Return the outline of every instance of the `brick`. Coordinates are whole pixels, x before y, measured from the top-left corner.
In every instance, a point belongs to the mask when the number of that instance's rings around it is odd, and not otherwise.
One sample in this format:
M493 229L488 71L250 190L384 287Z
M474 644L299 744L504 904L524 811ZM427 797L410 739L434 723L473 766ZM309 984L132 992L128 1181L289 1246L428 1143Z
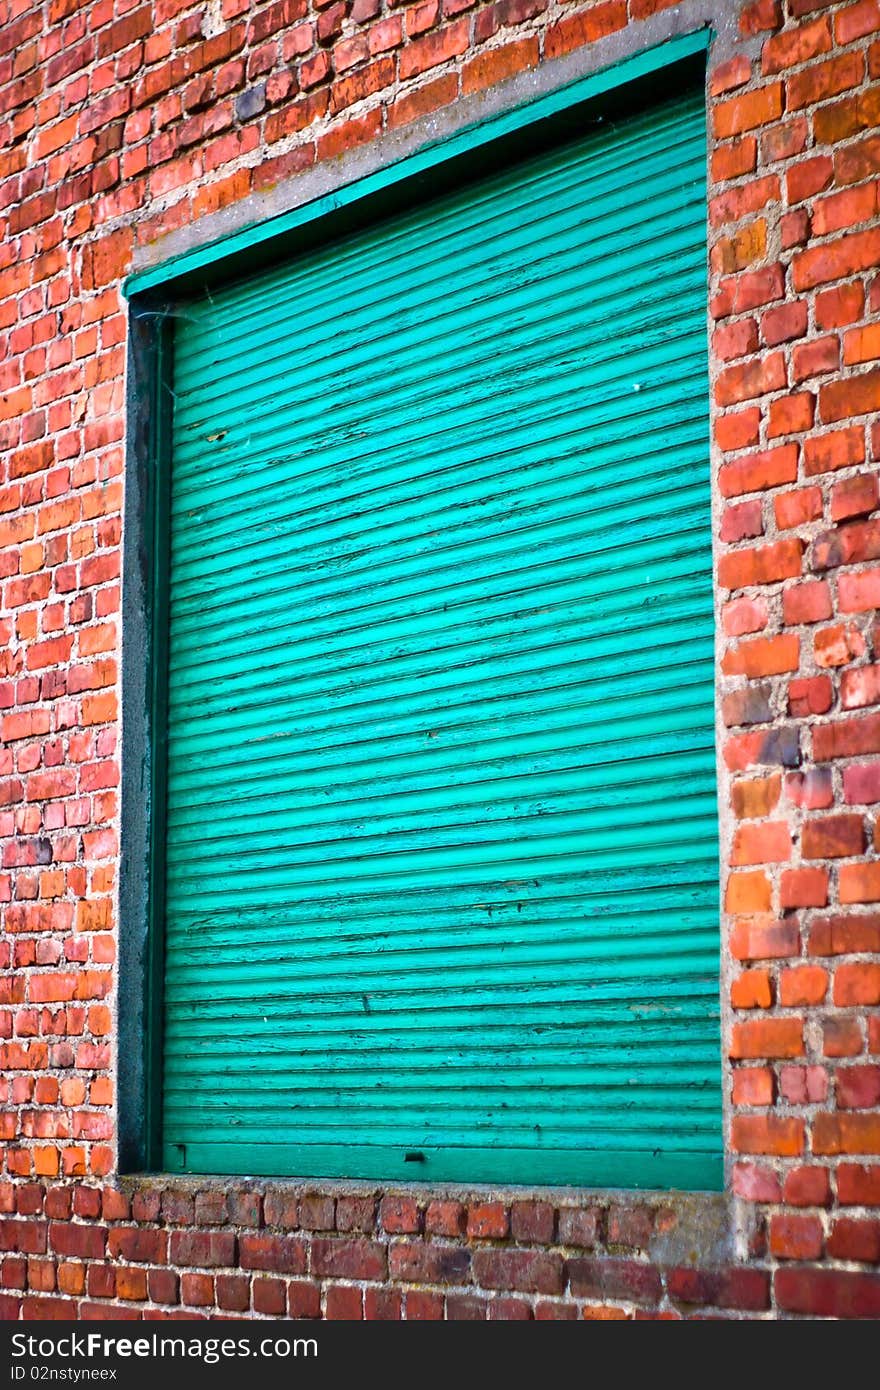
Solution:
M387 118L389 127L394 128L407 124L451 103L458 94L458 73L448 73L442 75L399 98L388 110Z
M769 614L766 602L762 599L741 598L725 603L722 612L722 622L725 633L729 636L741 636L760 631L767 626Z
M248 1312L250 1305L250 1284L247 1276L222 1274L217 1276L215 1281L217 1305L220 1310L232 1312Z
M507 1235L509 1227L509 1211L502 1203L492 1202L472 1204L468 1209L466 1230L469 1238L503 1238Z
M418 1203L412 1197L388 1196L381 1200L379 1210L381 1223L385 1231L391 1233L417 1233L421 1226L421 1215Z
M388 1256L390 1278L408 1282L435 1284L461 1284L469 1281L471 1265L471 1251L462 1245L447 1245L417 1242L399 1241L390 1246Z
M875 475L866 473L849 478L834 485L831 494L831 516L833 521L838 522L868 515L880 506L880 483Z
M876 1318L880 1315L880 1276L841 1270L798 1268L779 1268L774 1275L774 1287L777 1303L783 1311L804 1314L813 1317L849 1318L855 1317Z
M848 804L863 805L880 802L880 763L868 763L849 766L843 770L843 781L844 799Z
M853 856L863 853L865 844L864 820L860 815L842 813L809 820L804 826L802 834L802 854L809 859L821 859Z
M341 1233L350 1232L372 1233L375 1227L376 1213L376 1199L372 1196L364 1197L339 1195L336 1202L336 1230Z
M442 1295L418 1290L411 1289L406 1292L405 1299L405 1314L407 1320L442 1320L444 1312L444 1301Z
M781 116L783 108L783 85L777 82L768 84L749 93L727 99L716 104L713 113L713 128L718 139L726 139L768 124Z
M722 408L757 399L771 392L780 390L788 383L785 361L780 352L728 366L719 373L714 392L717 404ZM766 299L763 291L756 291L755 304L744 307L756 307L760 303L766 303L782 294L773 286L768 286Z
M853 376L821 385L819 397L819 414L823 423L832 423L880 409L880 369L872 369L857 376Z
M737 646L729 648L722 660L722 672L729 676L743 675L753 679L780 674L797 670L800 658L800 640L795 634L781 634L773 637L758 637L740 642ZM722 562L730 556L722 557Z
M787 708L790 716L798 718L806 718L813 715L826 713L831 707L834 697L832 684L827 675L793 680L789 683Z
M720 183L754 173L757 165L757 141L755 137L743 136L730 145L719 145L712 151L711 162L712 177L716 183Z
M836 568L840 565L858 563L880 557L880 521L854 523L819 535L812 544L812 563L814 568L820 570Z
M798 1157L804 1150L804 1121L798 1118L773 1115L740 1115L732 1117L732 1145L735 1152L750 1154L769 1154L785 1157Z
M401 1293L395 1290L371 1287L364 1289L364 1314L365 1320L401 1320L403 1316L403 1297Z
M762 339L767 346L773 347L802 337L806 331L808 318L808 307L805 299L778 305L766 310L761 317L760 323Z
M728 361L748 355L757 349L757 326L754 320L749 319L726 323L716 328L713 334L712 343L716 356L723 360ZM722 267L728 272L736 267L733 257ZM731 244L728 238L726 244Z
M718 1270L705 1270L688 1267L671 1268L667 1275L667 1287L670 1298L678 1302L695 1306L708 1306L746 1311L761 1311L770 1307L770 1277L764 1270L752 1270L734 1266Z
M839 873L839 896L841 904L866 903L880 902L880 862L866 864L848 864L841 866Z
M488 1300L467 1295L450 1294L445 1298L446 1319L459 1321L486 1320L488 1313Z
M824 968L816 965L803 965L797 967L781 971L779 979L780 1003L785 1007L816 1006L824 1001L828 988L828 973ZM821 875L823 891L815 896L827 898L827 870L806 870L801 872ZM792 906L803 906L824 905L824 903L796 903Z
M606 0L606 2L592 5L586 12L568 16L550 25L547 30L545 42L545 53L548 58L555 58L594 42L624 27L627 22L627 9L625 0Z
M233 1266L236 1261L236 1239L234 1231L227 1231L174 1230L170 1235L170 1263L181 1265L196 1265L208 1268Z
M866 327L852 329L844 334L843 343L844 347L843 358L845 364L850 366L875 361L880 357L880 325L872 324Z
M829 187L833 180L834 168L832 157L825 155L818 155L792 166L786 173L786 189L789 203L794 204L809 198Z
M838 1107L842 1109L863 1109L875 1107L880 1103L880 1067L873 1065L867 1066L853 1066L839 1069L836 1078L836 1094Z
M844 709L858 709L880 703L880 665L871 665L845 671L841 677L841 704Z
M862 430L853 427L805 440L804 451L805 470L808 477L863 463L865 458L864 442Z
M803 433L812 427L815 413L815 396L809 392L801 392L778 398L770 403L767 432L768 439L774 439L786 435L797 433Z
M783 872L780 882L780 908L785 911L801 908L824 907L828 900L828 873L825 869L804 867ZM784 1002L798 1002L792 999Z
M47 1248L47 1226L45 1222L30 1220L12 1220L0 1219L0 1250L16 1252L29 1255L46 1253Z
M826 1057L833 1058L856 1056L863 1050L863 1036L857 1020L852 1018L831 1017L823 1020L822 1024L823 1040L823 1052Z
M865 914L860 912L852 915L840 914L814 919L810 934L810 955L827 956L861 953L880 953L880 914Z
M772 36L764 42L761 53L761 70L766 75L780 73L786 69L793 68L830 51L832 47L831 19L827 16L822 16L814 21Z
M778 773L773 773L768 777L740 777L730 789L730 802L737 820L758 820L764 816L769 816L775 806L779 805L780 792L783 788L783 780Z
M770 1219L769 1236L770 1253L779 1259L790 1260L817 1260L821 1255L824 1243L823 1229L820 1220L814 1216L787 1214L774 1214Z
M856 143L851 143L834 151L834 171L836 183L841 186L857 183L876 176L878 152L880 152L880 137L873 135Z
M353 1280L379 1280L385 1276L387 1265L387 1248L379 1243L361 1239L344 1239L315 1236L311 1243L311 1272L320 1277L329 1277ZM299 1269L291 1272L303 1272Z
M805 1166L792 1169L785 1176L782 1197L786 1204L797 1207L825 1207L831 1204L830 1174L826 1168Z
M191 1272L182 1273L180 1284L180 1290L181 1302L185 1305L196 1307L212 1307L215 1302L215 1289L213 1276L201 1273Z
M320 1286L313 1281L301 1280L291 1280L287 1292L287 1313L291 1319L317 1319L320 1315ZM362 1309L355 1298L353 1306L355 1311L351 1313L337 1311L335 1317L351 1316L359 1320ZM350 1297L355 1291L344 1291Z
M141 1227L115 1227L109 1231L107 1250L110 1257L132 1263L165 1263L167 1250L167 1235L164 1231Z
M836 1005L843 1007L857 1005L880 1005L880 965L869 963L857 964L839 966L835 974L833 999Z
M274 1316L284 1316L287 1312L287 1287L284 1281L263 1277L255 1277L253 1281L252 1294L254 1312ZM318 1309L321 1302L318 1298ZM291 1312L291 1316L297 1315Z
M815 633L813 645L814 649L814 659L817 665L827 668L841 667L865 654L865 642L859 629L853 624L838 624L830 628L821 629Z
M864 308L864 288L859 280L821 292L815 296L814 309L817 327L823 331L844 327L857 321L862 316Z
M551 1203L531 1200L512 1203L510 1215L511 1233L514 1240L542 1244L552 1243L555 1231L555 1210Z
M764 872L732 873L728 880L725 898L725 911L738 915L746 915L769 912L771 899L771 886L767 876Z
M143 1301L147 1295L147 1273L144 1269L135 1267L118 1267L115 1272L115 1296L123 1300L138 1302Z
M725 724L729 727L768 722L772 716L770 701L770 691L768 686L750 686L730 693L722 699L722 712ZM739 860L733 862L763 862L759 860Z
M49 1238L50 1248L56 1253L64 1256L86 1259L103 1259L105 1251L106 1233L100 1226L51 1222L49 1228Z
M837 14L834 21L836 41L843 46L880 30L880 8L877 0L857 0L856 4L851 4Z
M834 1222L828 1242L828 1253L832 1258L847 1261L876 1264L880 1262L880 1222L876 1221L842 1218Z
M773 1002L773 990L769 973L765 970L752 969L742 973L733 980L731 987L731 1003L735 1009L770 1008Z
M600 1212L595 1208L586 1208L562 1206L559 1211L558 1220L558 1241L563 1246L585 1249L591 1249L597 1245L600 1239Z
M335 1213L334 1198L318 1193L307 1193L300 1197L299 1206L299 1219L302 1229L308 1231L325 1231L333 1229L335 1222Z
M745 823L736 828L731 856L731 864L736 866L766 863L775 863L787 861L791 855L791 835L787 822L779 821L759 824Z
M783 958L798 954L799 946L799 936L796 924L787 921L777 922L768 918L752 920L740 918L735 923L730 936L730 950L735 960L742 961Z
M556 1253L512 1248L477 1248L472 1255L474 1280L483 1288L498 1289L548 1294L561 1294L564 1286L564 1274L562 1257Z
M862 717L835 721L816 727L813 732L813 751L815 759L819 761L842 757L855 757L865 754L880 752L880 715L870 714Z
M158 1304L167 1306L176 1305L179 1301L179 1278L175 1271L164 1269L150 1269L148 1273L148 1291L151 1301Z
M754 0L745 6L740 10L738 26L740 34L744 36L751 36L779 28L782 22L779 0Z
M401 53L399 68L400 80L405 81L465 52L469 41L469 23L466 16L439 30L434 31L408 44Z
M774 499L774 514L777 526L781 530L790 529L806 525L812 521L821 518L823 509L823 500L821 490L817 487L807 487L779 494Z
M800 383L811 377L834 372L838 369L840 361L840 345L836 336L830 335L794 346L792 356L792 375L795 383Z
M836 1170L838 1198L841 1205L872 1206L880 1206L880 1164L874 1165L853 1164L841 1163Z
M715 434L719 447L726 452L734 452L757 444L759 439L761 412L759 406L752 406L737 412L728 412L716 418L714 426ZM723 535L723 539L733 541L742 537ZM745 506L760 506L760 502L742 505ZM760 534L760 527L752 534ZM733 509L727 508L725 513Z
M768 1018L735 1023L732 1028L730 1054L735 1059L774 1057L785 1058L798 1056L804 1054L803 1023L800 1018Z
M773 1072L770 1068L750 1067L736 1070L733 1074L732 1097L734 1106L766 1107L773 1104L775 1089Z
M723 496L728 498L776 487L796 481L798 469L798 446L786 445L771 450L755 454L723 466L719 472L719 485Z
M841 574L838 579L838 600L841 612L863 612L880 606L880 569L865 571L859 574Z
M306 1271L306 1244L298 1237L243 1234L239 1239L239 1260L242 1268L282 1273L301 1274Z
M827 1069L818 1065L786 1065L779 1068L778 1086L781 1099L791 1105L799 1106L825 1104L829 1094L829 1081Z
M488 49L464 63L462 70L462 93L467 94L481 91L507 78L536 66L539 54L538 36L530 36L498 48Z
M631 1260L574 1257L567 1261L569 1281L572 1293L579 1298L599 1299L618 1298L653 1307L659 1302L662 1291L660 1276L652 1266Z
M834 1114L826 1113L817 1115L813 1121L812 1130L812 1152L818 1155L859 1154L873 1155L880 1152L880 1113L869 1114L855 1112Z
M763 162L768 165L792 158L804 152L808 139L808 124L803 115L787 121L762 129L760 137L760 145Z
M820 580L809 580L790 586L783 593L783 614L786 625L793 626L818 622L830 617L832 612L830 590L827 582Z
M464 1205L459 1201L435 1199L429 1203L426 1211L425 1222L426 1233L452 1237L460 1236L464 1232L467 1214Z
M734 591L741 588L778 582L785 579L800 577L802 569L803 542L797 538L789 538L767 545L722 554L719 564L719 581L723 587Z

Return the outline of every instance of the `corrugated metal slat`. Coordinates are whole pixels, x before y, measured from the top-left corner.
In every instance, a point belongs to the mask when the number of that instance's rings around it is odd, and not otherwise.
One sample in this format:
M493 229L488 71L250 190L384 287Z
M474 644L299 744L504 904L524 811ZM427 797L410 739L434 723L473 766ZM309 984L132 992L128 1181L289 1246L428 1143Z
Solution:
M495 175L184 308L175 329L170 604L164 1111L164 1156L168 1169L319 1176L714 1187L721 1179L717 849L705 295L705 124L701 100L681 99Z

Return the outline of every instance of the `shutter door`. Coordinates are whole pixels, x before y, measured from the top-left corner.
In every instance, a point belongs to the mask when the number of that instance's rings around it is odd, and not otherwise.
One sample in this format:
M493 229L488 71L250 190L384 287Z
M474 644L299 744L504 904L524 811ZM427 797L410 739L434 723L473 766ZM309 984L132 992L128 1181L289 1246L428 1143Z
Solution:
M173 1171L703 1187L720 1184L719 926L706 308L705 131L702 99L685 99L583 138L185 307L176 324L172 477L163 1158Z

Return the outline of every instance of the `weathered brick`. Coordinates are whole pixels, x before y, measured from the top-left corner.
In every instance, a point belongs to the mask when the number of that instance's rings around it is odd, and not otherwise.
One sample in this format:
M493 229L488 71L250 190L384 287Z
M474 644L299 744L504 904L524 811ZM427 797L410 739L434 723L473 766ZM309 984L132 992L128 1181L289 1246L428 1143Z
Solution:
M562 1257L556 1253L507 1247L509 1248L482 1248L474 1251L472 1261L474 1281L485 1288L521 1291L530 1293L559 1294L563 1291L564 1273Z
M388 1260L389 1273L392 1279L415 1283L460 1285L470 1281L471 1253L465 1246L402 1241L392 1243L389 1249Z
M385 1275L387 1268L387 1247L377 1242L358 1239L325 1238L316 1236L311 1243L311 1272L320 1277L331 1277L355 1280L379 1280Z
M306 1243L299 1237L243 1234L239 1238L239 1260L242 1268L282 1273L301 1274L306 1271Z
M777 1303L784 1311L818 1317L880 1317L880 1275L863 1274L849 1271L814 1268L792 1268L778 1268L774 1275L774 1289Z
M572 1257L567 1262L568 1276L572 1292L578 1297L596 1299L619 1298L650 1306L656 1305L661 1298L662 1286L659 1273L650 1265L632 1260L600 1258L586 1258Z

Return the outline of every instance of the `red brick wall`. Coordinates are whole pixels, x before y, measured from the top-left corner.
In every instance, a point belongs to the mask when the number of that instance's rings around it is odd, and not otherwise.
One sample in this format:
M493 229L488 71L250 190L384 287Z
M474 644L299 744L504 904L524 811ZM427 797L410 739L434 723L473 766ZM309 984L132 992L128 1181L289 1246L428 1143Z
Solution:
M288 1L178 0L2 0L0 42L0 733L2 1176L0 1180L0 1311L11 1318L218 1309L338 1317L679 1315L710 1308L731 1314L880 1315L880 660L880 510L880 226L880 0L735 0L610 0L578 5L555 0ZM166 234L524 70L590 46L610 60L714 11L722 35L710 58L710 280L720 611L719 688L726 915L722 925L731 1246L708 1244L686 1268L674 1250L680 1205L659 1197L633 1203L597 1196L453 1199L286 1189L135 1184L117 1190L114 1107L119 765L119 603L126 321L119 285L137 253Z

